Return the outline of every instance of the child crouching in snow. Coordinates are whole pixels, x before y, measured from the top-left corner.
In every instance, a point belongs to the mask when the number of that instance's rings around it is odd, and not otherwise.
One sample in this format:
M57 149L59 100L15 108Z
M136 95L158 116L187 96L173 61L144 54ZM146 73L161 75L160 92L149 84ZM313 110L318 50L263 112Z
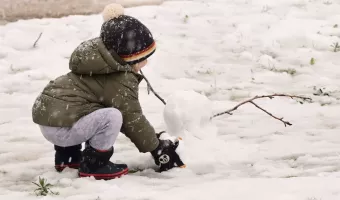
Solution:
M138 86L144 77L137 72L147 64L147 58L155 52L155 43L151 33L148 28L135 18L123 14L123 7L117 4L109 4L104 10L103 14L104 22L101 29L100 37L86 41L79 45L71 55L69 66L71 72L61 76L50 82L36 100L32 110L33 121L39 125L43 135L49 141L54 144L55 152L55 169L61 171L66 167L78 169L80 177L92 176L98 179L112 179L128 173L127 164L115 164L109 161L114 152L113 145L120 131L126 135L135 145L141 153L151 152L156 164L160 166L160 171L166 171L175 167L184 167L183 163L175 151L178 145L168 140L160 140L152 126L144 116L138 98ZM81 153L81 146L82 142L86 142L85 148Z

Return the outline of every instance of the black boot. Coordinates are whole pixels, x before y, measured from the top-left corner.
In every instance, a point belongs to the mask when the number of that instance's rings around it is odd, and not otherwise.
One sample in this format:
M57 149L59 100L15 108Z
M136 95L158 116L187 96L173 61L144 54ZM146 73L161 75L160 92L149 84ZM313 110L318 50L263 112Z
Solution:
M186 167L175 150L176 150L179 144L179 140L174 143L172 141L168 140L159 140L159 146L154 150L151 153L155 161L156 165L160 166L159 171L160 172L167 171L175 167L185 168Z
M59 172L63 171L66 167L72 168L74 169L78 169L80 164L81 156L81 144L77 145L68 147L62 147L55 145L54 146L55 151L56 149L55 156L55 169Z
M128 173L128 170L127 165L123 164L115 164L109 161L109 160L113 154L113 147L111 148L107 151L102 152L95 149L89 145L87 145L82 154L82 159L80 163L79 173L79 177L88 177L93 176L96 180L102 179L106 180L113 179L119 177Z

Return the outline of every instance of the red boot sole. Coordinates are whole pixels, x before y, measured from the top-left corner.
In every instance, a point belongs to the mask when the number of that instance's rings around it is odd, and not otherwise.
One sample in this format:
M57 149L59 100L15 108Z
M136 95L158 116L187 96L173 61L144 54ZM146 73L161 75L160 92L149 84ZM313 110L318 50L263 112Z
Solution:
M120 177L129 173L128 168L127 168L122 171L114 174L91 174L79 172L78 174L80 178L85 177L93 177L97 180L109 180L117 178L122 178Z

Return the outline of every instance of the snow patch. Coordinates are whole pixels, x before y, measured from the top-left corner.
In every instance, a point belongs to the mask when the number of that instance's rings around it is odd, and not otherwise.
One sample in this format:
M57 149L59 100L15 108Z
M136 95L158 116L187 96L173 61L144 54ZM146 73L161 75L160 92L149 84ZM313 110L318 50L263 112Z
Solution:
M213 126L210 121L210 117L212 116L212 103L207 97L192 90L186 91L177 91L168 97L167 103L164 109L163 113L168 132L172 135L177 136L185 136L186 134L190 134L196 137L203 138L216 136L216 127Z

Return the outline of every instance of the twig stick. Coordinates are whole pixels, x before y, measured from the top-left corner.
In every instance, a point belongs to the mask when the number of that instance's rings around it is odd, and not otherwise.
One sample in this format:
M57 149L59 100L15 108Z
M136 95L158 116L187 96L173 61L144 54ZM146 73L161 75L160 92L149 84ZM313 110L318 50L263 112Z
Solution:
M148 91L150 91L160 100L161 100L164 105L166 105L166 103L164 99L160 97L160 95L156 92L155 91L148 80L144 75L142 71L140 69L140 71L144 78L147 84Z
M292 124L290 122L286 121L283 120L283 118L279 118L270 113L261 107L257 105L257 104L252 101L249 102L251 103L256 107L263 111L275 119L276 119L284 123L285 127L288 125L291 126Z
M41 32L36 40L33 45L33 48L35 48L42 35L42 32Z
M242 102L238 104L234 107L226 111L219 113L216 114L211 117L211 119L215 117L220 116L224 114L227 114L232 115L232 112L236 110L241 106L247 103L251 103L252 104L272 117L284 123L285 126L289 125L289 126L293 125L289 122L282 119L284 118L279 118L270 113L266 110L254 103L253 100L263 98L268 98L272 99L277 96L282 97L297 98L301 99L305 101L310 101L313 99L306 97L292 95L282 94L274 94L272 95L268 95L256 96L248 100Z
M4 122L0 122L0 125L6 124L11 122L10 121L6 121Z

